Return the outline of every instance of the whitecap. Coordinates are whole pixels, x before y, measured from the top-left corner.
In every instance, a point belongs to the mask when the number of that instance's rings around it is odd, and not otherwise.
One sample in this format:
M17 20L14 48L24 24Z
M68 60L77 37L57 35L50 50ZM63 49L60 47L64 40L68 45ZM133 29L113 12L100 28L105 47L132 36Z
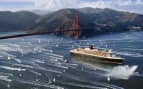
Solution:
M20 59L16 58L14 58L15 61L19 63L23 63L22 62Z
M0 80L5 80L3 81L11 82L13 80L9 79L9 76L0 75Z
M17 68L6 66L0 66L0 68L6 69L6 70L19 71L26 71L26 69Z
M29 71L33 73L33 74L41 76L42 74L33 70L31 70Z
M120 66L114 67L111 71L110 69L109 73L106 75L114 78L123 79L125 79L126 80L130 78L130 77L134 75L135 72L138 67L139 66L134 65L136 66L130 66L126 65L124 66Z
M133 57L143 57L143 55L139 53L135 53L123 52L116 52L117 54L126 56Z

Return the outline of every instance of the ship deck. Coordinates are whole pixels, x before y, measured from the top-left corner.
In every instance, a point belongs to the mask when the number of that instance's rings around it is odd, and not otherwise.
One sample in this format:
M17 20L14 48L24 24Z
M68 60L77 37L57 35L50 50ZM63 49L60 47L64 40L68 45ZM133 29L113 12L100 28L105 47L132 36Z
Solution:
M109 62L118 63L118 64L122 62L124 58L118 57L112 57L108 55L110 55L112 54L107 52L96 50L98 49L91 49L93 50L88 49L84 48L86 49L82 48L76 48L78 49L73 49L69 51L73 54L75 54L80 56L84 56L92 58L91 62L92 60L93 62L95 58L96 59L103 61Z

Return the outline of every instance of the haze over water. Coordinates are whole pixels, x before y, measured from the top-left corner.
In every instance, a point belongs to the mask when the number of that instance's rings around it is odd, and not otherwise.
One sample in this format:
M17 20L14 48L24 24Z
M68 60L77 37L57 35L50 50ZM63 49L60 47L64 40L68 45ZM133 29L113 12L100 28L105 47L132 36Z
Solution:
M0 89L57 89L142 89L143 85L142 86L143 78L143 39L143 32L129 32L127 33L119 33L106 35L102 35L91 38L84 40L80 40L66 39L61 37L49 36L36 36L20 38L10 39L4 40L0 40ZM97 48L104 49L112 49L116 53L125 58L123 65L113 66L102 63L98 63L98 62L94 64L85 62L78 61L70 55L69 50L76 47L85 47L92 44Z

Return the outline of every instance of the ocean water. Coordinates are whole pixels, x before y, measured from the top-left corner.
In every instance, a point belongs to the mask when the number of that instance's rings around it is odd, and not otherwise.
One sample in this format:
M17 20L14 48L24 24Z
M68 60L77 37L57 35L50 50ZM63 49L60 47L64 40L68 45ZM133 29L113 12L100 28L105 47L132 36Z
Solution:
M66 39L61 37L49 36L48 35L42 36L35 36L19 38L3 40L0 40L0 89L142 89L143 87L143 32L130 32L126 33L120 33L96 36L97 37L80 40ZM93 63L86 62L77 60L79 58L71 56L69 52L72 48L81 47L86 47L91 44L96 48L103 49L111 49L120 56L125 58L123 65L116 65L106 64L101 62Z

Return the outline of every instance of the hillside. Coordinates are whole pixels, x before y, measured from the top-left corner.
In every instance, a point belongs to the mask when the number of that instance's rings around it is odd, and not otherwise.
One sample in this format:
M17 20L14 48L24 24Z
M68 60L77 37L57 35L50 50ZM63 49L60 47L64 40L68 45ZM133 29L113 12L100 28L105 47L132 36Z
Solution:
M143 27L143 15L141 15L133 13L125 12L121 12L109 9L90 8L89 8L83 8L79 9L63 9L46 15L42 16L38 19L37 20L35 24L32 28L28 29L29 32L40 32L54 30L65 30L72 29L73 27L73 23L74 17L77 13L79 16L79 26L82 31L80 31L80 37L84 37L95 36L95 35L109 32L115 32L128 31L132 30L131 31L141 30ZM63 33L56 33L54 34L61 35L66 35L71 37L73 36L73 32L67 32Z
M143 28L143 15L133 13L117 11L110 9L106 9L92 8L86 7L88 8L72 9L63 9L55 12L51 12L48 14L40 16L31 12L25 11L13 12L5 11L1 11L0 14L0 32L20 31L33 32L55 31L68 30L73 29L74 17L74 16L78 14L79 16L79 21L80 37L85 37L96 36L96 35L110 32L114 32L131 31L135 31L142 30ZM73 37L74 36L74 32L70 31L69 32L59 33L53 33L56 35L65 35L69 37Z
M20 31L26 29L27 29L35 24L36 19L37 19L40 17L37 15L27 11L13 12L5 11L1 11L0 14L0 32L6 31L4 32L15 31Z

